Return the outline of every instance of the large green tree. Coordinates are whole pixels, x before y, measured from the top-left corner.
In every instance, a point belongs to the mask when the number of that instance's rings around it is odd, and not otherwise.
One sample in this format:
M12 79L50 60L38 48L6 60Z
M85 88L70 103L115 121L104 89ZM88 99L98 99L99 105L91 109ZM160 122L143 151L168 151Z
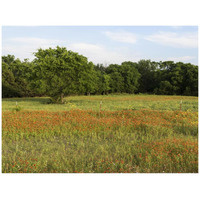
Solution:
M94 90L94 84L93 80L94 68L93 64L87 60L87 58L72 51L68 51L66 48L57 46L56 48L43 49L39 49L35 54L34 65L34 79L35 87L37 87L40 92L43 92L51 97L55 102L59 103L64 103L64 97L71 94L89 93Z

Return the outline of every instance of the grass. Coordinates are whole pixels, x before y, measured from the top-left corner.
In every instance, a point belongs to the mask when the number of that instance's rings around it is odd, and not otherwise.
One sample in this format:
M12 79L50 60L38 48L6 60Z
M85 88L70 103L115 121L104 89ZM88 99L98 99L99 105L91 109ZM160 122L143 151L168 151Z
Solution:
M138 110L140 109L163 110L171 110L175 111L180 109L180 102L182 99L182 110L185 111L189 110L198 112L198 97L182 96L168 96L146 95L128 95L122 94L124 95L113 95L105 96L107 95L93 96L72 96L66 97L66 104L63 105L47 104L50 98L46 97L22 98L15 98L3 99L2 104L2 111L9 111L13 109L16 105L16 100L20 106L25 110L39 110L58 111L69 110L73 109L90 110L94 110L99 111L100 102L102 101L102 110L109 110L111 111L129 109L134 109Z
M49 98L24 98L2 99L2 173L9 173L107 173L194 173L198 173L198 97L167 96L145 95L110 95L108 96L74 96L66 98L67 103L63 105L46 104ZM15 110L16 106L16 100L21 108L19 111ZM102 100L102 108L100 113L100 103ZM180 111L180 104L181 99L183 103Z

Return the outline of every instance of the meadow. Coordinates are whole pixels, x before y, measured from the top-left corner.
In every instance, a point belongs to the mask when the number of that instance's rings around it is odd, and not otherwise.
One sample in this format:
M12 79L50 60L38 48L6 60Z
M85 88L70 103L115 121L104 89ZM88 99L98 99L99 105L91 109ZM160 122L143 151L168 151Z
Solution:
M125 94L121 95L81 96L71 96L65 98L66 104L48 104L49 98L45 97L23 98L7 98L2 99L2 173L198 173L198 97L184 96L131 95Z

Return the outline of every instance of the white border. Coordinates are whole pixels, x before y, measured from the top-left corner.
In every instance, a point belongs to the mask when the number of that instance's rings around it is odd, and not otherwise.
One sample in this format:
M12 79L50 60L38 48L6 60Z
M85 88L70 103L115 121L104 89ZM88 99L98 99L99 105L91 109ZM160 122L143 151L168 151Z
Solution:
M97 200L108 199L152 199L156 200L183 199L200 199L199 188L199 174L0 174L0 195L1 199L27 199L49 199L93 199ZM0 4L1 9L0 13L1 25L32 25L103 25L175 25L199 25L200 15L198 1L194 0L187 1L185 0L178 1L172 0L165 1L155 0L143 0L137 1L125 0L121 1L113 0L103 0L99 1L91 0L79 0L69 1L59 0L55 1L49 0L28 0L3 0Z

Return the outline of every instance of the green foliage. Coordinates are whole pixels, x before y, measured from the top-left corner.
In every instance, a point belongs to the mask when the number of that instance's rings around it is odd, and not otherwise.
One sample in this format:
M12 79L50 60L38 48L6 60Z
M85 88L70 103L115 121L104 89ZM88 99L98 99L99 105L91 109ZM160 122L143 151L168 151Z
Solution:
M198 66L197 66L190 64L185 64L180 62L176 63L172 61L167 61L159 64L159 73L157 73L157 77L159 74L160 78L159 83L159 89L158 87L153 90L157 94L181 95L185 95L198 96Z
M137 90L138 86L138 80L140 76L140 75L138 71L135 67L135 63L129 62L125 62L120 65L114 65L112 64L107 67L105 71L110 77L110 84L111 92L116 93L133 93Z
M140 75L137 69L136 68L137 64L135 63L129 62L125 62L123 63L122 63L121 67L121 71L124 78L124 90L123 92L132 94L133 93L137 90L139 85L138 81L140 77Z
M35 87L38 87L39 90L52 97L55 102L59 102L64 103L63 100L64 96L71 95L69 94L88 93L93 92L94 88L94 82L93 78L94 74L93 64L87 60L87 58L71 51L69 51L65 48L61 48L57 46L55 49L50 48L45 50L39 49L35 54L36 57L34 61L34 73L36 82L35 83Z
M96 81L95 94L107 94L109 93L111 89L110 85L111 83L111 79L110 75L106 74L105 69L106 71L106 68L102 66L104 65L97 64L94 69L95 69L96 74L95 78L96 76Z
M157 83L156 82L156 71L158 67L157 63L153 62L152 62L149 60L140 60L137 65L135 65L137 69L141 76L139 80L139 85L138 92L143 93L152 93Z
M118 93L123 92L124 88L124 79L121 73L120 72L120 65L116 65L116 64L114 65L113 64L109 65L106 69L106 73L109 74L109 75L111 79L110 85L111 87L111 92L114 93Z
M30 89L30 83L28 79L30 74L32 73L30 70L30 66L33 64L26 60L23 62L22 63L19 59L15 59L15 57L10 55L6 56L3 56L2 59L2 97L15 97L30 96L34 96L34 92Z
M101 64L94 65L92 62L88 62L87 58L79 54L57 46L55 49L40 49L35 54L35 59L31 62L26 59L23 62L16 58L12 55L2 56L2 98L17 97L46 96L50 96L53 103L64 103L64 97L71 95L81 95L119 93L127 93L131 94L136 93L143 93L165 95L177 95L198 96L198 67L189 63L184 63L180 62L176 63L172 61L158 62L153 62L149 60L141 60L137 63L131 62L124 62L120 65L116 64L111 64L107 67L105 67Z
M159 88L156 92L159 94L166 95L168 95L172 93L173 87L170 83L169 81L161 81L160 83L160 87Z

